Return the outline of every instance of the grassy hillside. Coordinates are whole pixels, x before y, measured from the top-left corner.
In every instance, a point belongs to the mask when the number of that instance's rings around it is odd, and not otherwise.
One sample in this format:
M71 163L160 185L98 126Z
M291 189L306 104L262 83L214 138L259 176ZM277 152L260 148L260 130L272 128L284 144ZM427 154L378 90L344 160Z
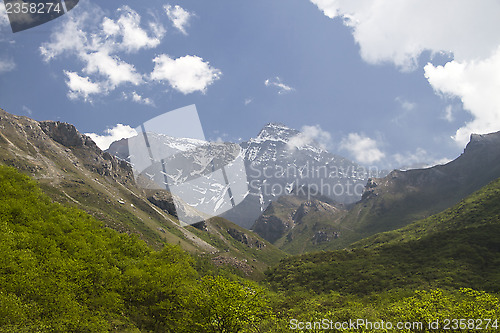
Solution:
M114 231L81 210L65 207L50 200L33 181L11 168L0 166L0 332L219 332L219 326L235 332L270 316L268 302L260 287L248 281L240 280L228 273L192 257L178 248L166 245L157 252L136 237Z
M273 300L275 311L283 314L277 317L282 326L295 327L302 322L303 332L319 332L333 327L322 321L325 317L335 323L347 323L351 320L364 319L360 324L343 330L349 332L446 332L450 331L475 332L479 329L488 332L496 332L500 327L500 216L499 208L500 196L500 180L497 180L464 200L454 207L442 213L412 224L403 229L376 235L358 243L352 249L321 252L286 258L276 267L268 271L268 285L280 295ZM369 323L390 324L392 328L376 329ZM398 323L406 323L408 326L397 327ZM462 322L451 320L463 318Z
M312 323L327 318L333 321L343 322L360 318L369 321L425 323L449 318L494 319L500 316L500 299L495 295L466 288L455 290L433 289L414 293L410 290L414 285L425 286L416 278L417 284L398 282L393 287L401 286L404 290L373 292L387 289L383 283L375 284L373 277L390 278L375 265L367 266L369 260L373 260L373 250L357 250L338 258L338 262L351 256L350 265L355 264L352 274L338 276L349 281L356 281L355 270L362 281L350 287L339 288L332 284L321 285L316 278L333 283L340 280L317 269L319 261L310 260L310 256L298 256L296 268L291 271L288 280L281 284L283 291L273 293L254 283L215 267L201 258L193 257L177 247L165 245L161 250L154 250L136 236L117 233L83 211L52 202L32 180L11 168L0 166L0 332L230 332L287 332L297 327L299 321ZM496 258L488 257L496 240L483 238L482 249L477 249L477 258L465 253L470 266L498 266ZM484 277L491 285L473 276L470 280L466 274L461 280L492 290L500 277L491 275ZM414 259L432 243L424 243L413 254L403 251L393 254L395 260ZM362 326L345 332L381 332ZM415 326L400 332L429 331ZM497 320L488 322L490 330L499 327ZM295 331L318 332L322 330L307 329ZM437 272L436 279L446 279ZM298 284L297 276L302 276L303 280ZM480 235L482 225L475 230ZM342 265L345 270L349 271L349 265ZM394 269L387 266L388 270L394 273ZM441 238L434 243L443 243Z
M500 180L497 180L464 200L453 208L425 220L419 221L403 229L374 236L357 244L354 249L322 252L285 259L274 269L269 272L269 280L277 289L310 289L319 293L330 291L359 294L367 294L401 288L434 288L441 287L452 288L469 287L494 292L500 292L500 213L499 209L500 195Z
M431 217L418 221L398 230L380 233L353 244L352 247L361 248L371 248L380 245L395 244L410 241L418 240L435 233L440 233L461 230L466 233L479 227L485 227L492 225L500 224L500 179L497 179L478 191L469 196L453 207Z

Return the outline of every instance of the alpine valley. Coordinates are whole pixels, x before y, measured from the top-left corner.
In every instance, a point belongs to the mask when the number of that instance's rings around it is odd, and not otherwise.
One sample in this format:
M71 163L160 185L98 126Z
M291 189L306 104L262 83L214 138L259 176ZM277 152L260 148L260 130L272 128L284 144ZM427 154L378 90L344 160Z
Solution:
M106 153L71 124L14 116L0 109L0 332L271 332L335 330L330 324L360 318L355 327L337 331L362 332L381 332L366 323L414 323L400 332L445 332L446 319L465 318L466 331L481 327L486 333L498 330L500 317L500 132L473 136L462 154L453 161L430 168L387 172L368 168L331 153L302 133L281 124L268 124L253 138L240 144L223 142L201 144L188 138L175 138L148 132L148 136L162 154L175 155L174 168L161 170L165 179L188 179L194 175L175 168L176 160L190 166L190 172L200 174L230 163L236 156L243 159L248 190L236 207L217 217L206 216L199 222L181 227L179 215L199 215L196 207L180 200L165 187L152 185L156 173L145 176L135 173L130 149L136 139L123 139L112 144ZM216 202L215 194L205 194L204 202ZM431 329L430 323L438 323L438 329Z

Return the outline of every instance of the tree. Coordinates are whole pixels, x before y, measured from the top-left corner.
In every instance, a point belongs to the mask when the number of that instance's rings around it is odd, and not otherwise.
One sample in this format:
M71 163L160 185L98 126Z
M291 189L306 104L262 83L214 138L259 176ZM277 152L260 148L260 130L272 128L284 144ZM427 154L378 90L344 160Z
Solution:
M246 328L254 331L258 331L256 324L272 316L269 301L264 292L264 290L255 284L248 281L241 282L237 281L231 281L221 276L204 276L201 280L201 288L198 293L197 305L199 316L199 326L207 332L216 333L240 332L242 329Z

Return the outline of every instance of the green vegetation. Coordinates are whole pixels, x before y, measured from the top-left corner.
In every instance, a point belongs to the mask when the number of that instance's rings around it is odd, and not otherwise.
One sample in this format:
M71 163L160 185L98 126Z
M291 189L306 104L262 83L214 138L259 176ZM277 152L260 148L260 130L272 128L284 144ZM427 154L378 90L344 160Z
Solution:
M197 229L191 226L187 227L191 232L208 243L213 245L219 249L227 251L228 257L234 257L242 261L247 262L252 270L250 277L256 279L264 279L263 273L267 267L278 264L281 259L287 256L285 253L256 234L250 232L246 229L235 224L221 217L212 217L208 223L208 232ZM229 230L233 230L233 234L238 234L246 238L238 240L229 233Z
M36 183L12 168L0 166L0 332L267 332L289 332L291 327L303 332L321 332L317 325L360 319L372 323L405 322L422 325L395 331L402 332L445 332L445 326L463 328L462 332L472 331L481 324L485 332L497 331L500 318L500 220L499 215L500 181L494 182L451 209L397 231L378 235L357 244L354 249L315 253L287 258L267 273L267 287L237 276L224 269L214 267L208 260L190 255L178 247L165 244L158 250L153 249L135 235L116 232L81 210L54 203L40 189ZM364 325L343 332L390 332L395 330L375 330ZM439 329L429 329L429 323L438 323ZM226 230L221 219L221 231ZM449 319L467 319L454 322Z
M370 248L381 244L385 245L418 240L427 236L438 233L444 233L456 230L464 230L464 233L479 227L488 227L496 224L500 224L500 207L499 203L500 193L500 179L497 179L478 191L472 194L453 207L430 217L416 222L397 230L381 233L367 238L352 245L354 247L359 247Z
M480 329L485 332L497 332L500 328L500 297L470 289L464 288L459 290L449 290L439 289L377 293L369 296L363 296L345 295L333 292L316 295L304 292L297 292L286 297L282 296L279 303L274 304L276 311L278 315L273 325L268 326L271 332L291 332L290 328L295 328L300 332L323 332L327 329L336 332L450 332L476 332Z
M283 259L280 264L267 272L269 285L279 293L282 301L274 307L286 311L287 316L282 316L283 323L289 323L291 317L300 321L313 321L325 318L337 321L360 318L370 321L415 322L429 323L438 320L441 326L439 330L431 330L427 327L407 329L408 332L444 331L445 319L478 319L474 321L457 322L459 326L467 325L463 331L472 331L473 324L479 325L481 319L491 319L499 325L500 258L500 180L496 180L448 210L395 231L378 234L354 244L352 249L313 253ZM499 327L490 327L484 331L493 332ZM354 332L371 331L360 329Z
M379 234L353 245L353 249L314 253L285 259L275 268L268 272L269 280L277 289L309 289L319 292L334 290L347 293L366 294L376 291L385 291L397 288L428 288L449 287L454 288L467 287L494 292L500 292L500 208L498 204L500 197L500 180L497 180L467 198L454 207L427 219L416 222L400 230Z
M218 277L213 278L209 275L214 269L195 271L194 266L201 267L193 258L178 248L167 245L155 252L135 236L121 234L105 227L91 216L79 210L53 203L45 196L34 182L13 169L1 166L0 171L0 332L104 332L111 331L134 332L229 332L252 325L257 321L270 316L265 295L260 287L247 281L242 281L230 274L217 270Z

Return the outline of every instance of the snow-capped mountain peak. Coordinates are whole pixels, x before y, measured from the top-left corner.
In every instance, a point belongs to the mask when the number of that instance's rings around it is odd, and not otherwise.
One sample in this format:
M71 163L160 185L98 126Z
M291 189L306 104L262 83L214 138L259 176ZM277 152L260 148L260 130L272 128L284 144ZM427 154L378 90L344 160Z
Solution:
M250 142L255 143L261 143L267 141L279 141L287 143L291 138L299 134L300 132L294 129L292 129L282 124L278 123L269 123L264 126L257 136L258 137L250 139Z

